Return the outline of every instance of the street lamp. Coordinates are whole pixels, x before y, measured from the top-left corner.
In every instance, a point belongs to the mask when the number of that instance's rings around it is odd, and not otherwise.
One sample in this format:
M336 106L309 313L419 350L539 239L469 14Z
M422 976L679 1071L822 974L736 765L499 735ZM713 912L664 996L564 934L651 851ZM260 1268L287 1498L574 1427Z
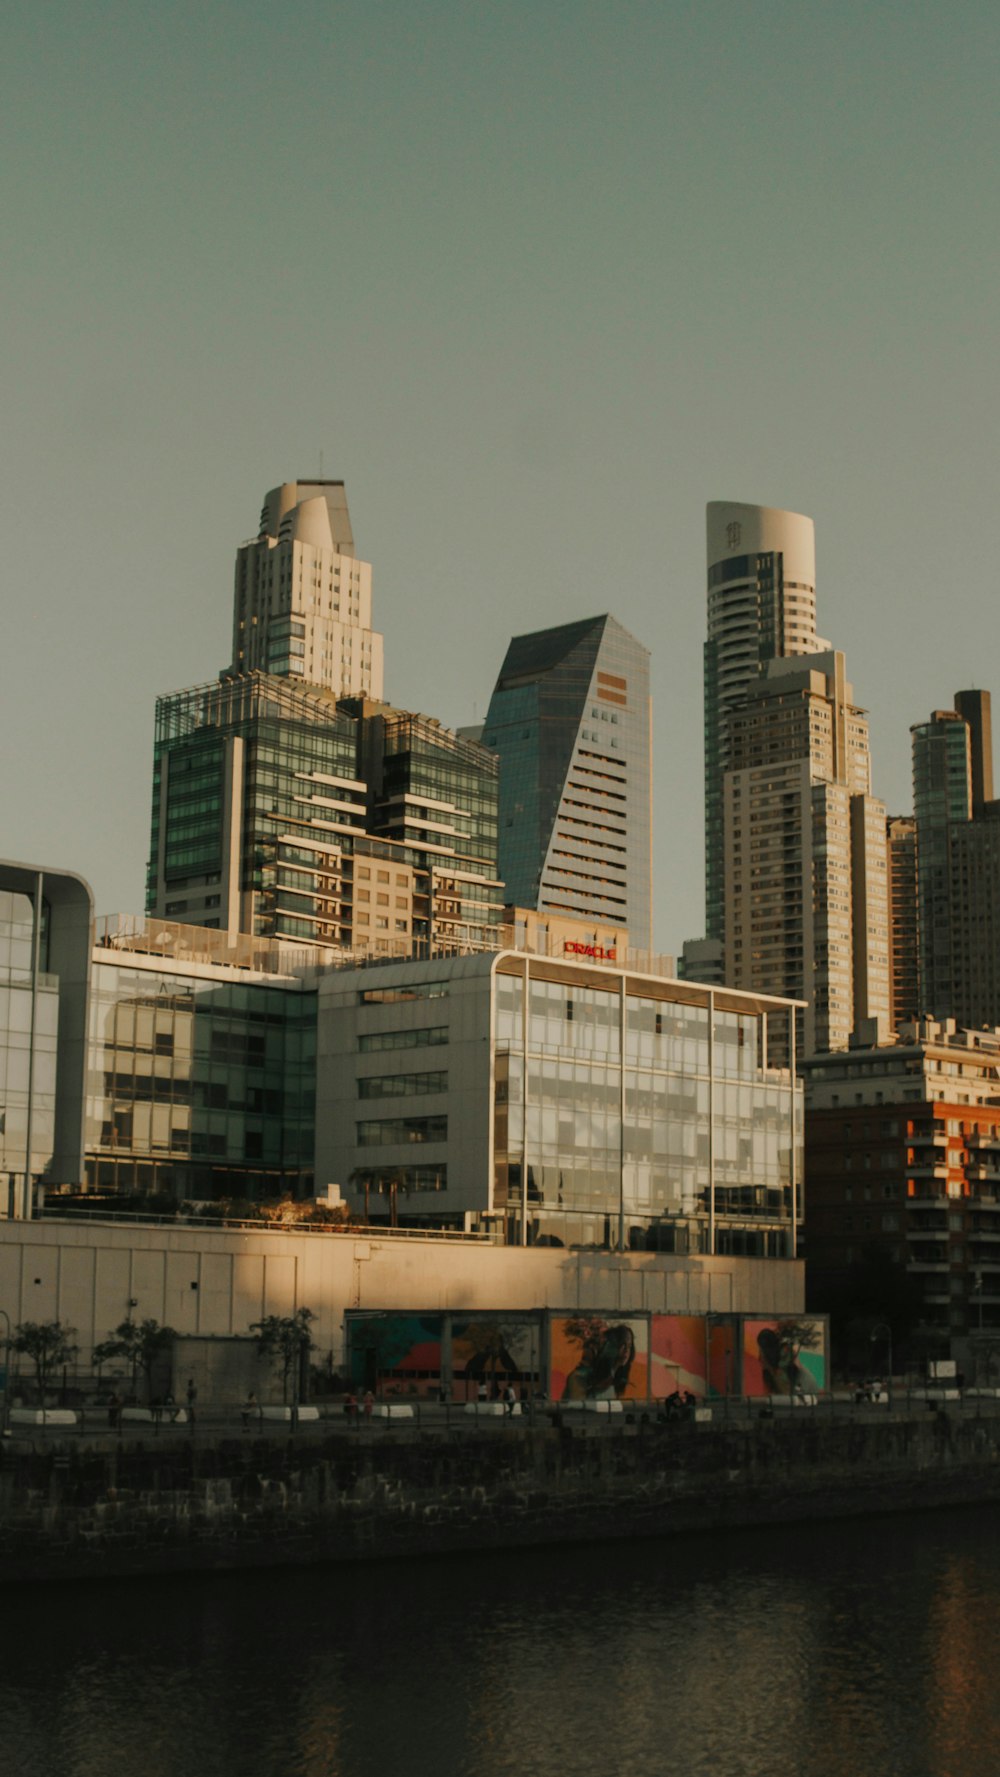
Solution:
M870 1341L873 1349L879 1336L884 1334L888 1349L888 1367L887 1390L891 1403L893 1362L892 1345L892 1335L891 1328L887 1322L883 1321L875 1323L870 1332Z

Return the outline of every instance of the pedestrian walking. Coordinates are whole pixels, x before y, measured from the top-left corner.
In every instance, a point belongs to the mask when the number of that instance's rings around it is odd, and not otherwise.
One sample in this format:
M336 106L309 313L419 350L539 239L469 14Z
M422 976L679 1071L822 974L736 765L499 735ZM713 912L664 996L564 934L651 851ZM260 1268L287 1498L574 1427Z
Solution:
M195 1404L197 1400L197 1390L193 1378L189 1378L186 1389L186 1400L189 1423L193 1426L195 1422Z
M370 1421L372 1417L374 1402L373 1396L370 1390L365 1392L363 1404L364 1414L366 1421Z
M248 1430L250 1426L252 1417L258 1416L259 1411L257 1399L253 1391L249 1391L242 1410L242 1424L244 1430Z
M513 1416L516 1403L516 1396L512 1384L508 1381L504 1391L503 1399L505 1404L506 1416L510 1417Z

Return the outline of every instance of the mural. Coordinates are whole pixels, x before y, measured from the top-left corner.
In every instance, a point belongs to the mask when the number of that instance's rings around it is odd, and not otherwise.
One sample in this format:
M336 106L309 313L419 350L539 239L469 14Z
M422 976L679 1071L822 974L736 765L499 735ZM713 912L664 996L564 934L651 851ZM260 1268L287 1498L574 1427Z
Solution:
M787 1318L772 1320L743 1320L743 1392L750 1396L777 1395L799 1397L819 1394L826 1389L826 1328L824 1319Z
M550 1325L550 1395L553 1400L618 1399L646 1399L648 1390L648 1327L646 1319L625 1319L586 1315L552 1318Z
M402 1393L423 1395L436 1394L440 1384L442 1319L440 1315L423 1316L401 1313L351 1316L347 1324L349 1347L349 1372L354 1388L390 1395Z
M496 1316L461 1321L456 1317L452 1326L452 1397L460 1401L476 1399L486 1389L486 1398L498 1398L509 1381L519 1395L529 1393L537 1386L540 1367L539 1322Z
M671 1315L653 1315L650 1327L650 1366L651 1392L654 1399L664 1399L678 1391L688 1391L700 1397L706 1393L706 1323L702 1317Z
M653 1315L650 1324L650 1368L651 1392L654 1399L665 1399L677 1392L688 1392L699 1398L739 1393L740 1384L736 1318L672 1315Z

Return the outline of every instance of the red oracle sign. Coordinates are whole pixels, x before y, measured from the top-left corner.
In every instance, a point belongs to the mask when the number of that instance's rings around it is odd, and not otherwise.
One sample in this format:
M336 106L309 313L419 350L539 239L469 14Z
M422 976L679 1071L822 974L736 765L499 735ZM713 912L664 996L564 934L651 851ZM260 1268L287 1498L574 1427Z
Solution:
M607 961L616 961L616 949L599 945L566 940L564 944L564 954L579 955L596 960Z

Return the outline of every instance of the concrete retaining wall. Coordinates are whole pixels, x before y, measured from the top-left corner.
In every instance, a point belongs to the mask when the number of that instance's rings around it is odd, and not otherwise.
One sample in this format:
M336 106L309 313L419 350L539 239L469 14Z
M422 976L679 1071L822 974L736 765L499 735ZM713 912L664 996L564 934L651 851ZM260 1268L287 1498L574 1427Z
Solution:
M460 1436L401 1430L379 1436L337 1433L319 1439L187 1441L171 1448L98 1439L27 1449L7 1446L0 1471L0 1576L8 1581L337 1561L559 1542L580 1542L946 1505L1000 1497L1000 1419L960 1419L938 1414L873 1422L761 1421L740 1427L694 1424L588 1428L511 1424L491 1433L480 1427Z

